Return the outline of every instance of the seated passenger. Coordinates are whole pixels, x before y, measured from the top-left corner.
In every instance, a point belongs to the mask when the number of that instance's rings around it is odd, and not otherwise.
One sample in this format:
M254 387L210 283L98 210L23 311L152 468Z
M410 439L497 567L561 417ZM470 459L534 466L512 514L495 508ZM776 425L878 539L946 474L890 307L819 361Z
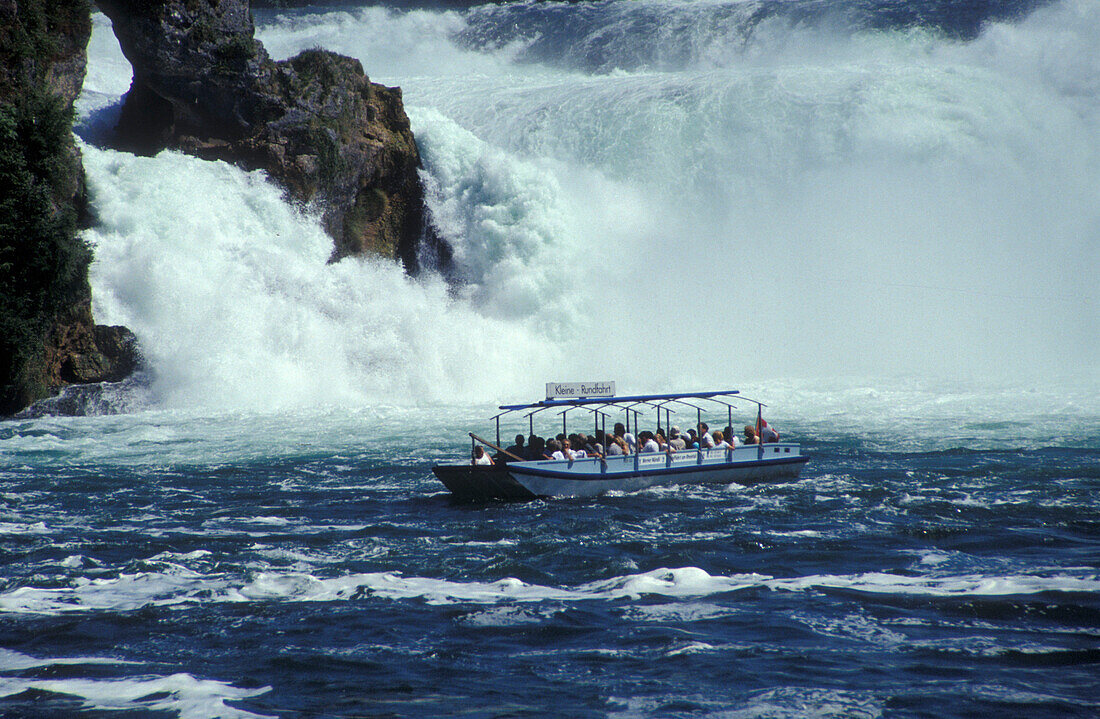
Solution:
M727 442L722 432L716 430L713 434L713 438L715 442L715 448L720 449L735 449L737 440L736 437L732 437L733 442Z
M769 443L778 442L780 437L778 432L767 423L767 421L760 418L760 435L762 442Z
M474 449L472 465L479 466L489 466L493 465L493 460L485 451L481 445L477 445Z
M516 434L514 444L506 449L506 452L522 459L525 458L524 437L522 434ZM504 462L515 461L505 453L504 458Z
M656 453L660 451L660 448L652 433L647 430L639 433L639 440L642 444L641 445L640 453Z
M709 449L714 447L714 439L709 430L707 423L699 423L699 436L702 448L705 449Z
M755 429L752 425L745 425L743 430L745 438L744 441L744 445L754 445L758 443L758 439L756 434Z
M617 435L611 435L607 450L607 456L620 456L628 454L629 450L623 438Z
M731 446L736 447L740 445L740 440L735 434L732 427L727 425L722 431L723 437Z
M686 449L687 443L682 436L678 427L673 426L670 431L670 435L669 444L673 451L677 451Z

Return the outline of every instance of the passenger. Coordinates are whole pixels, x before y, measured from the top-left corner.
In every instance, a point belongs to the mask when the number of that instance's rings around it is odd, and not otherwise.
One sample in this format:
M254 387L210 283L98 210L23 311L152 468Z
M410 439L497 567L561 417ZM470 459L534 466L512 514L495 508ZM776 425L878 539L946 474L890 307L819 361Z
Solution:
M607 456L620 456L629 454L629 450L623 438L618 435L611 435L607 450Z
M628 432L626 432L625 427L622 423L616 423L614 427L614 436L623 440L627 449L627 453L631 453L634 451L635 441L634 435Z
M587 456L592 457L600 457L603 455L602 446L596 436L590 435L585 437L584 448Z
M569 446L573 449L574 455L573 459L583 459L588 457L587 451L585 448L586 440L583 434L575 434L569 435Z
M668 441L660 429L653 436L661 452L667 452L669 449Z
M707 423L700 423L698 427L699 431L699 436L701 443L702 449L709 449L714 447L714 439L709 430Z
M758 443L758 440L755 429L752 425L745 425L743 430L745 438L743 443L746 445L754 445Z
M688 440L687 445L689 449L699 449L697 431L694 429L688 429Z
M659 445L655 439L654 434L647 430L640 433L638 438L641 443L640 453L656 453L661 451Z
M539 460L548 459L545 453L546 445L544 438L534 435L530 437L527 456L529 460Z
M720 449L734 449L736 446L736 437L732 438L734 441L733 445L729 442L725 441L725 437L721 431L715 431L713 434L713 438L715 442L715 448Z
M767 423L767 421L760 418L760 436L763 443L771 443L778 442L780 437L778 432Z
M561 446L556 439L551 439L546 443L546 447L543 458L561 460L565 459L564 455L561 450Z
M525 453L524 443L525 437L521 434L517 434L513 445L505 449L505 451L522 459L525 458L526 452ZM505 454L504 461L506 462L512 459Z
M561 445L561 452L564 458L572 461L577 459L576 452L573 448L569 439L563 439Z
M731 426L727 426L722 433L725 440L732 448L736 448L742 445L740 438L734 433Z
M673 426L670 431L670 435L669 444L673 451L678 451L686 449L687 444L680 432L679 427Z
M493 465L493 460L485 451L481 445L477 445L474 449L472 465L477 466L489 466Z

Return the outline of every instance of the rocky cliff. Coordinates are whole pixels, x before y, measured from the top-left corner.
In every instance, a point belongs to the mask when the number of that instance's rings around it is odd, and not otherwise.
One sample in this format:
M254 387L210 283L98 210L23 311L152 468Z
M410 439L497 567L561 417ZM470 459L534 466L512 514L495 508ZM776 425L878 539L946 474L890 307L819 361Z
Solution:
M69 384L118 380L131 372L137 360L132 335L126 328L96 326L92 320L87 272L92 255L78 234L85 203L81 158L71 133L74 101L82 86L86 63L85 49L90 35L90 9L86 0L0 0L0 185L4 188L0 200L0 415L11 414Z
M335 241L334 260L353 253L368 252L403 261L408 270L416 270L417 245L423 229L423 196L417 173L419 157L399 90L370 82L358 61L322 50L311 50L285 61L273 62L255 36L248 0L99 0L99 5L110 18L121 47L134 69L134 80L124 102L119 127L120 142L129 149L150 154L168 146L203 157L229 161L250 169L263 169L284 186L291 198L321 209L324 225Z

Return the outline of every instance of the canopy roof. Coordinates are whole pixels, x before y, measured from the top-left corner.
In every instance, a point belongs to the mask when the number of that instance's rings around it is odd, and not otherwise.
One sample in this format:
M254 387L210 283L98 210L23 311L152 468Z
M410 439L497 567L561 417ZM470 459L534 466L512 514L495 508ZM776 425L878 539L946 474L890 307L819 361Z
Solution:
M660 405L669 402L679 402L690 399L703 399L725 404L729 403L722 397L732 397L756 404L761 403L739 395L739 390L724 390L718 391L635 395L596 398L547 399L527 404L503 405L498 408L505 413L515 411L578 407L587 405L614 406L623 405L632 406L640 404Z

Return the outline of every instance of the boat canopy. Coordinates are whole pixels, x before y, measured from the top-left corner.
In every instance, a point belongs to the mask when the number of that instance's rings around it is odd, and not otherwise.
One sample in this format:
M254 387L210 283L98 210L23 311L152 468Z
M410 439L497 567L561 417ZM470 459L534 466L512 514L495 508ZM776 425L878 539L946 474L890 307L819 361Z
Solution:
M502 405L497 408L506 413L531 409L535 410L555 408L566 408L593 405L611 406L644 404L657 405L669 402L681 402L688 399L705 399L724 404L729 404L721 398L736 396L738 399L762 406L760 402L741 396L739 390L716 391L658 394L632 395L596 398L548 399L528 404Z
M727 409L727 421L732 425L734 401L756 405L759 424L764 403L741 395L739 390L720 390L714 391L629 395L606 397L588 397L547 399L525 404L502 405L497 408L501 411L490 419L496 426L496 445L488 445L499 451L501 442L501 418L514 412L526 412L525 417L529 422L529 432L534 435L534 416L546 410L558 409L562 420L562 432L567 433L566 415L569 411L579 408L592 413L595 427L598 431L601 421L605 422L611 411L626 412L626 431L631 431L631 415L634 415L634 426L636 432L640 414L648 409L657 409L657 428L661 429L661 415L663 410L666 426L671 426L671 415L675 413L669 405L687 406L696 411L696 421L701 422L704 408L692 400L701 400L715 403ZM485 442L471 433L471 438Z

